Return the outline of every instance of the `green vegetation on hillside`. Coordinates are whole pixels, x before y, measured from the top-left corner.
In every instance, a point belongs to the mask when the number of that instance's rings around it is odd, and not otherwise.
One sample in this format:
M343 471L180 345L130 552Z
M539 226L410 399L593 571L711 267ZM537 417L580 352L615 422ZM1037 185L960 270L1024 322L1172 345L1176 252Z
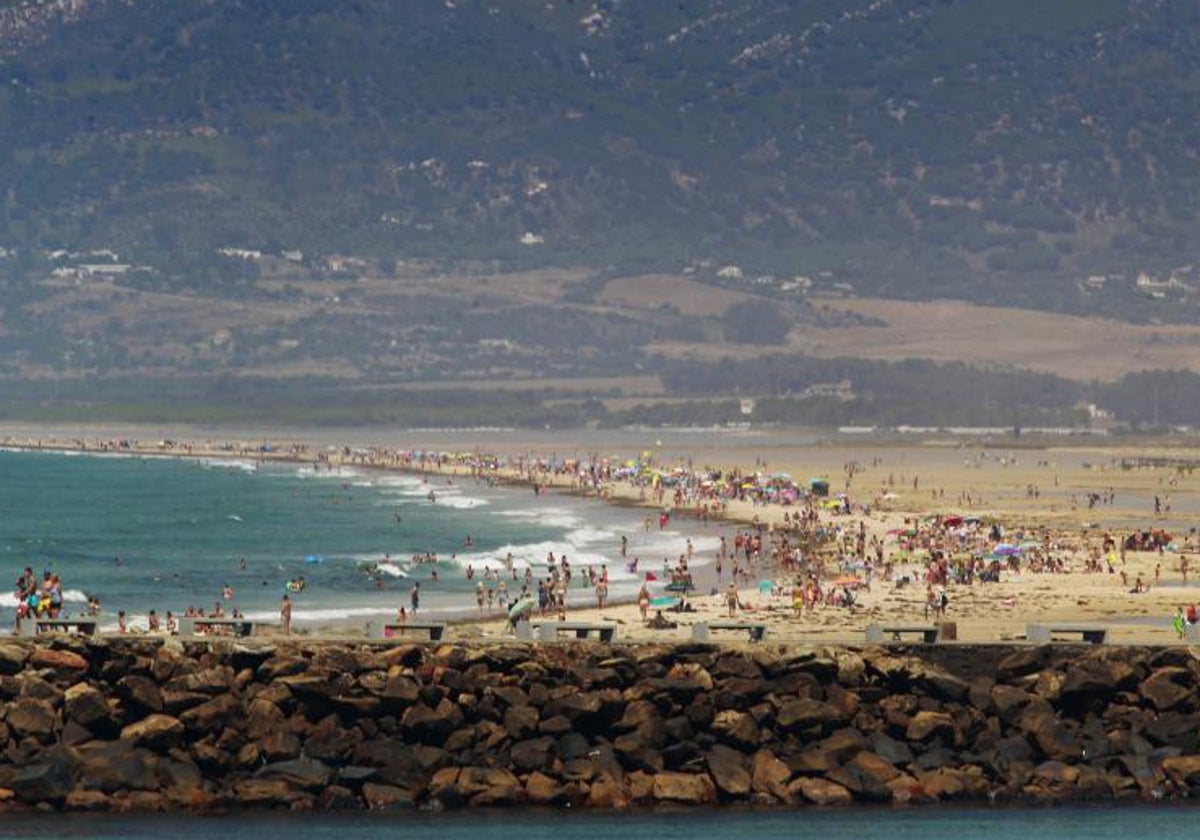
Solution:
M835 2L783 4L761 0L595 3L276 0L93 2L70 22L46 15L43 38L10 39L0 90L0 245L18 250L109 248L158 270L176 287L201 283L195 273L172 270L182 258L200 263L221 246L408 259L497 260L508 268L563 264L678 270L691 263L738 264L756 274L830 276L862 293L915 298L952 295L978 301L1146 318L1194 318L1196 296L1181 284L1154 301L1132 287L1137 274L1190 276L1198 223L1192 206L1200 181L1191 103L1200 77L1200 6L1137 0ZM0 258L8 284L38 266ZM1093 274L1114 278L1102 288L1080 289ZM526 231L545 239L536 246L520 244Z

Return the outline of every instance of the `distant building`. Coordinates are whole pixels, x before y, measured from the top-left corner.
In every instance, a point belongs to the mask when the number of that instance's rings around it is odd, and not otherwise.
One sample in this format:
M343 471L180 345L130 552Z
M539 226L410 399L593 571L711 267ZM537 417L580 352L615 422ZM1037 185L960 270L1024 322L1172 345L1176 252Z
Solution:
M218 249L218 253L222 255L247 260L257 260L262 258L262 252L258 250L233 247L223 247Z
M802 392L801 398L830 397L845 401L853 398L852 383L847 378L835 383L817 383L810 386Z
M129 272L132 266L128 264L120 264L116 263L110 264L82 264L76 267L83 277L110 277L123 275Z

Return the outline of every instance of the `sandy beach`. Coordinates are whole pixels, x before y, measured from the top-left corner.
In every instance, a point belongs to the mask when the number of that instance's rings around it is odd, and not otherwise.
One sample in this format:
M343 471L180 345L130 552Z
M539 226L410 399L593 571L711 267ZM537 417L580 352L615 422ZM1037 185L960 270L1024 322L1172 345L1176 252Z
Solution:
M985 551L994 543L1037 545L1048 570L1034 571L1028 556L1014 570L1005 566L997 582L946 583L946 621L955 623L958 640L973 642L1021 640L1030 621L1087 622L1108 625L1113 643L1179 643L1170 621L1177 610L1200 599L1195 574L1183 585L1183 561L1199 553L1195 526L1200 508L1200 483L1190 466L1200 452L1174 446L1097 444L940 441L914 444L860 440L819 440L789 433L574 433L540 436L533 433L281 433L244 435L191 429L63 429L50 431L13 427L0 430L3 446L27 448L113 449L131 454L188 457L250 457L413 470L463 477L479 473L479 453L491 455L486 473L493 481L541 484L548 493L594 494L611 504L642 505L654 512L674 506L628 481L584 481L572 470L534 471L535 463L621 463L640 456L652 459L657 469L739 471L745 475L787 474L803 485L813 476L828 480L832 497L847 495L850 512L815 509L823 534L858 535L871 545L879 541L890 575L877 563L851 607L822 604L797 612L790 591L798 576L763 561L739 587L738 617L767 624L769 642L862 642L869 623L929 624L936 619L926 614L928 555L904 548L905 531L925 532L937 518L958 517L971 521L957 531L957 544ZM619 637L628 640L687 640L695 623L727 616L728 561L724 578L717 582L712 565L698 566L691 612L664 612L675 628L647 628L635 603L614 603L603 610L571 608L570 620L616 623ZM803 506L733 500L713 507L707 524L695 519L696 534L726 535L731 546L738 530L761 530L768 543ZM451 637L500 638L512 631L499 619L462 618L449 629ZM1131 533L1158 530L1170 535L1159 550L1105 550L1106 536L1119 546ZM824 587L846 573L834 564L839 540L827 538L822 546ZM357 629L349 625L300 627L305 633L344 635ZM453 454L414 462L412 452ZM1087 571L1089 557L1105 557L1093 571ZM775 582L771 595L758 586L763 579ZM715 637L743 642L742 632ZM691 516L685 504L673 517ZM1140 576L1145 591L1131 592ZM403 466L397 452L410 454Z

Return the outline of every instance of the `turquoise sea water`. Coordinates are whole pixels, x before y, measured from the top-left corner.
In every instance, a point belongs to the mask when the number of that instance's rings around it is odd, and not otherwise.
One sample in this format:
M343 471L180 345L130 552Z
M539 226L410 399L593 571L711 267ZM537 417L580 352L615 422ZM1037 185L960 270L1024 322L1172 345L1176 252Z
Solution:
M1200 812L1194 807L1168 805L1097 808L1010 809L1006 808L935 808L893 809L700 812L696 811L625 815L548 812L496 811L464 815L278 816L172 817L35 817L6 820L0 827L0 838L146 838L252 840L277 837L340 840L380 840L400 837L433 838L440 840L564 840L600 840L619 836L624 840L772 840L776 838L847 838L851 840L924 840L931 837L959 840L1074 840L1125 840L1133 835L1180 839L1194 835Z
M618 553L621 534L630 537L630 554L642 557L642 569L661 567L663 557L675 558L685 550L687 534L677 528L644 530L644 511L609 506L562 495L535 496L530 490L491 487L477 481L347 469L330 472L300 465L146 457L71 455L0 450L0 605L14 606L9 586L25 566L62 575L70 612L82 609L89 593L100 598L108 625L122 608L137 622L149 610L182 612L189 604L210 610L228 583L234 590L232 605L255 617L275 618L286 582L304 576L309 586L295 596L295 621L369 620L408 605L412 583L419 580L424 613L476 612L474 590L486 566L502 570L504 557L511 551L519 577L531 563L536 578L544 575L547 552L568 556L576 572L607 563L614 596L635 587ZM718 533L714 525L709 534L692 534L696 550L711 557ZM411 556L436 551L437 566L412 564ZM590 590L573 586L570 597L577 602L591 601ZM521 585L505 574L509 594L514 597ZM372 576L368 567L389 557L393 560ZM477 571L474 583L465 578L468 564Z

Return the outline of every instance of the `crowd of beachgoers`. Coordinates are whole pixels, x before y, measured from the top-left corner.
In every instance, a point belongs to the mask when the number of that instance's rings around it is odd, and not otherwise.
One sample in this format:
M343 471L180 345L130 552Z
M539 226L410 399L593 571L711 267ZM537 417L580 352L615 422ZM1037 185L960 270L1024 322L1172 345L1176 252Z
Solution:
M690 545L674 562L638 568L639 558L621 557L642 585L626 598L638 622L663 622L663 610L687 611L708 596L719 610L765 609L800 620L821 610L853 625L882 609L942 618L956 614L955 595L985 584L1082 575L1120 583L1122 593L1144 594L1167 578L1187 585L1188 552L1200 550L1196 530L1176 536L1153 524L1123 531L1030 526L992 512L973 512L981 498L959 490L945 502L945 488L923 489L945 513L919 513L887 508L897 486L919 490L919 477L882 473L879 456L869 463L878 483L860 492L855 480L865 471L862 462L849 458L834 481L827 476L800 480L759 460L752 466L716 468L688 462L668 463L650 452L563 457L539 452L434 451L393 447L163 440L144 442L136 439L8 440L0 442L10 447L186 457L216 457L306 463L316 470L349 467L441 475L530 488L534 494L565 492L647 508L645 527L686 519L724 529L715 556L706 559L703 578L694 577ZM484 570L462 615L479 620L566 615L572 572L566 558L549 557L535 579L532 560L521 578L512 570L512 588L493 570ZM576 580L593 591L596 611L612 610L607 568L575 570ZM1010 587L987 601L993 608L1017 609L1021 592ZM1113 503L1114 490L1080 492L1089 509ZM400 621L417 610L420 580L413 580L409 604L397 607ZM290 600L280 605L281 621L291 625ZM897 600L871 596L881 591L902 594ZM1030 498L1042 491L1030 482L1024 488ZM157 630L173 630L174 615ZM1156 513L1161 513L1162 499L1155 497Z

